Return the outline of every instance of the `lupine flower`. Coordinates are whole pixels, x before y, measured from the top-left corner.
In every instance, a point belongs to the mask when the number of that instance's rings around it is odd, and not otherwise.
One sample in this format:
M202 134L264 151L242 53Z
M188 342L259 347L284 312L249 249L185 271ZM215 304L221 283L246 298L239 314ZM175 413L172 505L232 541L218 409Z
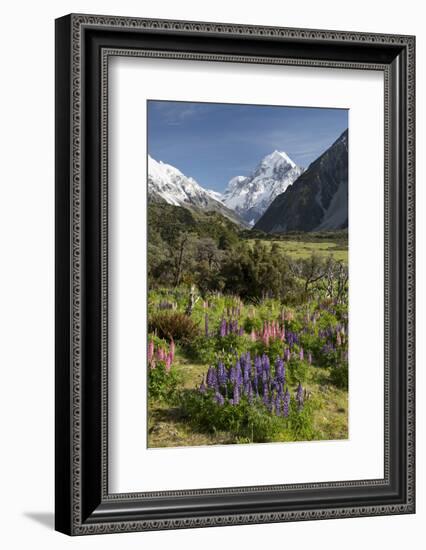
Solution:
M209 320L207 312L205 315L205 320L204 318L205 324L205 336L208 337L209 335Z
M248 391L247 396L248 394L248 400L250 404L253 402L253 388L251 382L249 382L248 385Z
M203 394L207 393L206 392L206 387L204 377L203 377L202 381L199 387L199 389L198 391Z
M311 366L312 362L312 355L310 351L308 354L308 362Z
M283 361L282 359L278 357L275 364L275 371L277 379L279 382L284 383L285 374L285 370Z
M148 344L148 363L152 363L151 362L154 356L154 343L151 339Z
M170 353L166 355L165 361L165 365L166 371L170 371L171 366L172 362L171 354Z
M217 374L218 382L219 386L226 386L227 380L227 372L225 367L221 361L219 361L217 370Z
M285 394L284 392L283 405L283 416L288 418L290 401L291 397L289 391L287 387Z
M233 389L233 404L235 405L239 404L240 399L239 392L239 387L237 383L235 383Z
M210 388L218 388L217 372L215 368L211 366L210 366L207 373L207 387Z
M169 351L171 362L175 361L174 360L175 354L175 344L173 339L171 339Z
M225 400L221 393L217 391L215 394L215 399L217 403L217 404L222 405L224 404Z
M238 386L241 386L243 382L243 378L240 361L238 360L236 361L235 370L235 381Z
M270 366L269 357L265 354L263 354L262 359L262 363L263 369L267 374L269 378L270 370Z
M220 326L220 336L223 337L227 335L227 324L225 319L222 319Z
M304 359L304 352L303 348L300 348L299 355L300 360L303 361Z
M281 400L278 394L277 395L275 401L275 413L278 417L281 413Z

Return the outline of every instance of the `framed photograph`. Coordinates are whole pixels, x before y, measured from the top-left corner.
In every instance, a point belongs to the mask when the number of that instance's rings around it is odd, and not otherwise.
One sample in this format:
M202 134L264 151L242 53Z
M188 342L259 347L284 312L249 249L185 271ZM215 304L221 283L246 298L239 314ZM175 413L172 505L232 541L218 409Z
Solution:
M415 513L414 391L414 301L415 37L408 36L71 14L56 22L56 530L73 535Z

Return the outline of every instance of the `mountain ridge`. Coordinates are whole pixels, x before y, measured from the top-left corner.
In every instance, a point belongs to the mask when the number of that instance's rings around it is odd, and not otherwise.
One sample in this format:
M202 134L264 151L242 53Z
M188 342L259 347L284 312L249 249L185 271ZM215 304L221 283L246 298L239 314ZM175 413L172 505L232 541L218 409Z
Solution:
M152 203L159 203L164 202L171 205L189 208L198 208L207 212L212 211L218 212L239 225L248 226L237 213L228 208L218 199L220 195L216 192L207 190L203 187L193 178L187 176L174 166L155 159L150 155L148 155L148 200Z

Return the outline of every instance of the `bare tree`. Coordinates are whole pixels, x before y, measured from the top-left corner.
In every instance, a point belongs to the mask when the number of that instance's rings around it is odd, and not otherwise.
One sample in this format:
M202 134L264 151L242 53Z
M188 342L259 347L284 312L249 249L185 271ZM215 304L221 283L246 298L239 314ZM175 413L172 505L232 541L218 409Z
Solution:
M290 269L295 276L302 280L304 287L304 293L306 297L310 293L312 286L322 280L326 276L327 270L327 264L318 254L314 253L308 258L296 261L290 263Z

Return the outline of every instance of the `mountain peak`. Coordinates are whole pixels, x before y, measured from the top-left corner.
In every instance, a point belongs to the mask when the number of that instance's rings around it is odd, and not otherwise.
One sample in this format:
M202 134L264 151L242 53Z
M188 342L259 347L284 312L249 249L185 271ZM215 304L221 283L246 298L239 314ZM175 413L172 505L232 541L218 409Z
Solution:
M223 196L223 201L225 205L234 210L248 222L251 224L255 223L279 193L281 193L299 177L303 170L294 163L286 153L282 151L275 150L264 157L257 165L254 171L248 176L237 176L231 179Z
M262 162L269 161L275 162L283 160L289 164L293 167L297 166L296 165L293 160L289 157L287 153L283 151L274 150L274 151L263 158Z

